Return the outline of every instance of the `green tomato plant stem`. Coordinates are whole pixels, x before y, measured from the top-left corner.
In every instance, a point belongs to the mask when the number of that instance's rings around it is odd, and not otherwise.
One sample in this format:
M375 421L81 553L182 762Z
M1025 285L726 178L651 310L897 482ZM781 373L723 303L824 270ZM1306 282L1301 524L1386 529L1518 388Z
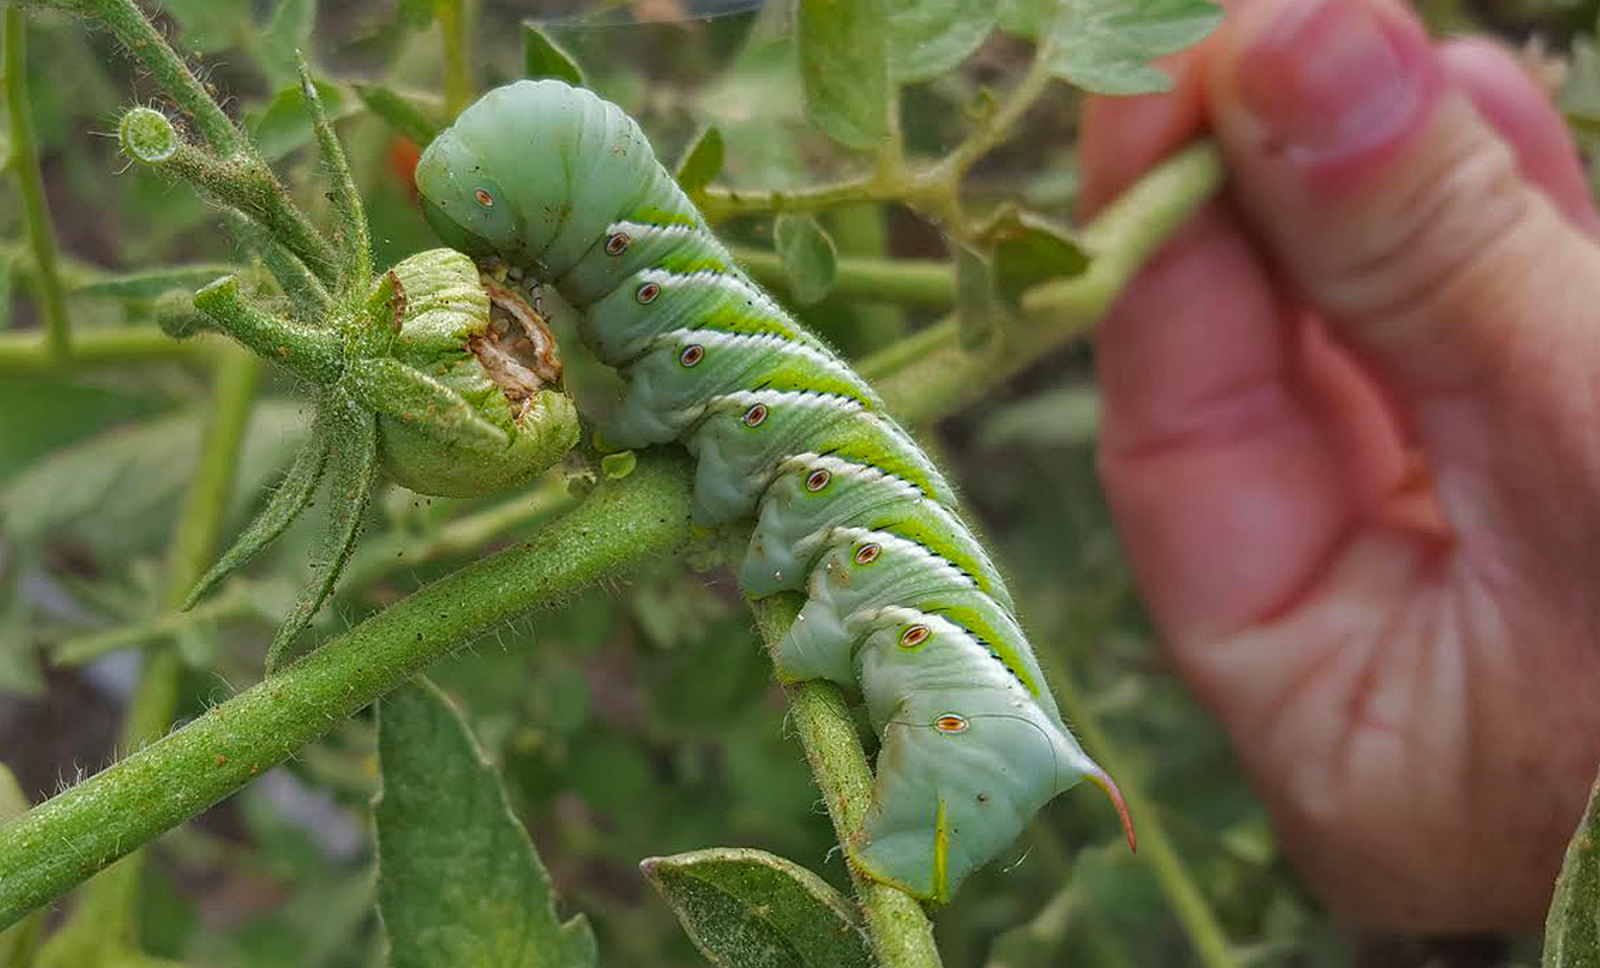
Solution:
M947 309L954 305L954 277L948 262L935 260L846 257L839 258L830 297L867 300L889 304ZM781 294L788 293L789 279L776 252L735 247L732 254L757 282Z
M200 461L180 514L167 565L166 583L160 604L164 610L176 607L207 566L219 540L262 368L257 358L239 348L229 348L214 367L213 406L200 448ZM49 939L39 961L42 966L77 964L123 957L136 961L139 948L137 909L145 852L139 849L121 859L89 883L71 918ZM149 651L123 723L121 746L134 750L157 739L169 730L178 708L182 666L175 649L168 647Z
M17 177L31 249L36 265L35 286L44 327L44 345L50 358L56 362L65 361L70 351L70 338L55 235L45 194L27 80L25 49L26 22L24 12L14 5L6 9L4 31L4 78L9 115L13 170Z
M625 480L601 483L581 505L525 543L474 563L382 611L282 671L0 828L0 926L11 924L28 911L58 896L107 864L221 800L446 653L532 608L557 606L596 581L614 580L679 549L689 537L690 469L681 454L647 454Z
M57 362L47 345L36 332L0 333L0 377L41 375L59 371L63 365L75 371L136 364L196 362L207 358L222 345L215 340L204 338L177 342L153 325L134 327L81 330L75 333L71 345L71 354L64 364Z

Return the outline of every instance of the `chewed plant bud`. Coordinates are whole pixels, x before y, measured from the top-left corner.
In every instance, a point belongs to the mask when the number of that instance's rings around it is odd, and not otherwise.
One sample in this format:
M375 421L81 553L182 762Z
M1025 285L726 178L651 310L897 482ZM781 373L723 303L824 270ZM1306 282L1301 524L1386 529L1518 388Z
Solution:
M126 111L119 124L119 139L122 149L130 156L139 161L151 164L159 164L170 160L178 150L180 141L177 131L169 119L159 111L143 106Z
M469 257L445 248L415 254L392 269L394 293L388 302L396 329L388 357L399 364L391 373L408 384L385 392L379 409L384 459L393 479L417 492L448 496L479 496L514 486L553 466L578 441L577 409L559 387L561 368L554 341L542 318L517 291L482 276Z

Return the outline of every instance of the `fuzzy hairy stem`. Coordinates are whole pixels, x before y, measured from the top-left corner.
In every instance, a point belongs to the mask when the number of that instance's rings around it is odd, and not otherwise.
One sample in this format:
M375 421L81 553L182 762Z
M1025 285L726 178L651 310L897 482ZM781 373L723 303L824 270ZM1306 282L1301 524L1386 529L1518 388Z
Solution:
M787 687L791 721L819 786L840 844L847 846L865 821L874 779L841 690L830 682L814 680ZM934 941L932 925L919 902L899 889L863 878L849 865L870 940L882 968L938 968L942 963ZM771 653L795 619L804 600L796 593L784 593L751 603L765 645Z
M162 607L175 608L207 563L218 542L262 368L256 359L239 349L230 349L216 365L212 412L204 432L197 469L186 496L169 555ZM141 850L126 856L89 884L71 918L48 942L40 957L40 965L77 964L105 958L112 950L138 952L137 907L145 853ZM122 727L121 746L132 750L155 740L168 731L178 708L182 666L175 649L163 648L149 652Z
M259 355L276 361L301 376L324 386L333 385L343 371L342 344L331 330L315 329L273 316L241 295L238 278L229 276L203 287L194 295L194 305L226 333Z
M227 153L248 149L249 142L158 30L132 0L13 0L14 5L26 8L60 9L90 18L115 36L193 120L200 133L217 151Z
M156 166L188 181L206 197L228 208L241 212L259 225L275 240L302 262L323 285L332 288L339 281L339 262L337 254L304 214L294 204L269 167L252 153L237 153L223 158L191 144L180 144L167 159Z
M602 483L578 508L539 532L531 541L476 562L380 612L288 668L0 828L0 928L60 894L114 860L219 801L443 655L475 637L533 608L556 606L597 581L614 580L680 548L689 536L689 490L692 474L681 455L650 454L622 481Z
M12 167L17 177L30 244L37 268L35 286L44 327L44 344L53 360L65 360L70 350L68 322L58 261L57 244L45 194L27 80L25 56L25 15L14 5L5 11L4 76L10 121Z

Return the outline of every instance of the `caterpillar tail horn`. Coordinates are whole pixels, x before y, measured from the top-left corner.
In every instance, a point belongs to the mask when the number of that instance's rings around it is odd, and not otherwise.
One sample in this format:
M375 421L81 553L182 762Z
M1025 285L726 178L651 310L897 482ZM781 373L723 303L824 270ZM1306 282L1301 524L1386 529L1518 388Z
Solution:
M1137 840L1129 809L1121 791L1109 774L1101 768L1087 774L1087 778L1105 793L1116 810L1125 832L1130 852L1137 853Z

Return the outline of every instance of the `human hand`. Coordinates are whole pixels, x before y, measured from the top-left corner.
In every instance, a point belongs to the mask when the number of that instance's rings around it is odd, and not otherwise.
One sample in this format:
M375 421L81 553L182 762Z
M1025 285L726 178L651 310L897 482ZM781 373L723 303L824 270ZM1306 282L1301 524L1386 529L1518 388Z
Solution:
M1085 208L1102 205L1162 155L1209 128L1231 170L1230 195L1201 213L1141 275L1100 330L1097 351L1105 404L1100 471L1142 590L1179 669L1226 727L1296 866L1341 917L1375 926L1436 930L1528 925L1542 916L1562 853L1600 759L1600 245L1600 228L1569 136L1550 103L1509 54L1480 41L1430 42L1410 12L1383 0L1240 0L1214 36L1171 66L1179 82L1168 96L1089 100L1081 133Z

